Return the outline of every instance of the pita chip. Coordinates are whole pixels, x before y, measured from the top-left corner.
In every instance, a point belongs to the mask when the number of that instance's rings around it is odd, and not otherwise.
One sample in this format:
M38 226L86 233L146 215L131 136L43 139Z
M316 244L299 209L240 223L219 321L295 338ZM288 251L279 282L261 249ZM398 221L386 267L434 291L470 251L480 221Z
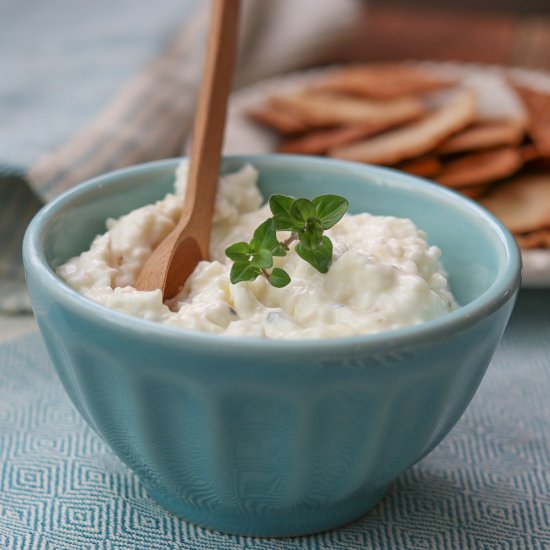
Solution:
M425 154L432 150L447 137L463 128L472 122L475 117L475 96L470 90L460 90L454 94L445 102L421 120L371 138L346 146L334 148L329 151L330 157L361 162L391 165L401 161Z
M505 183L499 185L479 202L494 214L514 233L527 233L545 228L550 228L550 174L530 174L515 178Z

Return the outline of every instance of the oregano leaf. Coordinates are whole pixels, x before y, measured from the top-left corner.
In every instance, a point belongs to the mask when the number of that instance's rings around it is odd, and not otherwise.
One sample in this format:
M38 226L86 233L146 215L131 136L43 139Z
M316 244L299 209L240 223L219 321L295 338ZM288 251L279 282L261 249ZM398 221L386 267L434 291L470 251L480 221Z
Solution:
M287 286L291 280L289 275L284 269L280 268L274 268L271 273L269 277L269 281L271 285L277 288L281 288Z
M251 244L253 243L253 250L256 252L262 249L272 250L278 246L275 224L273 218L270 218L264 222L255 230Z
M322 229L327 229L335 225L343 216L347 210L349 205L348 201L343 197L336 195L327 195L329 194L317 197L312 200L315 210L315 217L320 221Z
M282 243L278 243L276 247L272 250L272 255L281 257L285 256L288 252L288 248Z
M227 257L236 262L247 262L251 254L251 250L249 244L245 242L239 242L232 245L225 249L225 253Z
M290 213L291 207L295 200L293 197L278 194L274 194L269 199L269 204L277 230L292 230L294 226L293 223L293 219Z
M299 234L299 239L301 243L305 246L309 248L315 248L321 244L321 239L323 231L318 220L314 218L309 218L304 229Z
M295 199L290 208L290 214L292 217L296 228L302 228L306 224L307 220L315 215L315 208L313 204L310 200L303 198Z
M328 270L332 261L332 254L333 248L332 243L327 236L322 236L319 246L311 248L301 242L297 245L295 249L299 256L320 272L325 274Z
M253 266L250 262L245 263L239 262L235 262L231 268L230 277L231 283L235 284L239 282L246 281L250 281L255 279L261 272L260 268Z
M272 254L270 250L265 249L261 249L256 252L252 258L251 265L260 268L270 268L273 264Z

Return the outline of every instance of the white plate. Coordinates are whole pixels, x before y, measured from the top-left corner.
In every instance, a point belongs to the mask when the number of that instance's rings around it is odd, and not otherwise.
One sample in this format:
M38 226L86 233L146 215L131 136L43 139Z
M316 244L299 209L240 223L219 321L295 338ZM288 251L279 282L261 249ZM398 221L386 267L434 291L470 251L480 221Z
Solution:
M322 69L314 69L298 73L294 73L260 82L235 92L231 98L225 137L224 154L263 154L273 152L277 144L277 138L274 133L250 121L245 114L247 109L262 104L268 96L301 88L328 71L331 67ZM528 86L550 91L550 73L523 69L507 69L497 66L484 66L469 64L422 62L421 65L426 66L443 74L459 76L477 91L480 99L478 107L485 115L496 116L524 115L523 109L517 98L507 85L503 77L504 73L511 74ZM550 249L522 251L523 267L523 286L529 288L550 288Z

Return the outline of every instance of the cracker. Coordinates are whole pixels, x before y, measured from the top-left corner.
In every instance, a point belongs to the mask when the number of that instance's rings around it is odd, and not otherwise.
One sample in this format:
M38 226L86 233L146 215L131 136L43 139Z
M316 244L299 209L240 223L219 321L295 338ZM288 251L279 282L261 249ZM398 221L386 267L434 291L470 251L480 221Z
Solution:
M532 144L528 144L521 147L520 152L524 163L531 162L536 160L540 158L540 154L537 148Z
M262 125L275 130L282 134L288 134L304 132L307 128L307 124L292 113L287 112L279 108L267 104L263 106L253 109L249 109L246 113L249 118Z
M396 164L401 161L425 154L433 149L448 136L460 130L472 122L475 116L475 96L470 90L461 90L424 118L407 126L390 131L378 136L346 146L335 148L328 152L331 157L362 162L385 164Z
M279 147L278 151L283 153L317 155L321 155L325 153L330 149L380 132L385 129L386 125L358 125L354 126L346 126L321 130L314 130L302 136L285 140Z
M352 65L331 71L313 86L317 89L333 92L384 100L413 95L442 88L452 85L454 81L437 75L427 69L402 63L388 63L384 64Z
M523 102L528 112L529 117L528 132L538 150L543 157L550 157L550 93L536 90L513 83L511 83Z
M493 213L514 233L526 233L545 228L550 228L550 174L530 174L515 178L508 182L499 185L479 202Z
M436 178L439 183L453 188L475 186L492 182L513 175L523 166L523 160L520 149L512 147L503 147L484 152L468 154L445 164L442 171Z
M550 248L550 229L541 229L533 232L522 234L518 234L514 235L519 247L525 249Z
M447 139L438 147L438 151L443 154L471 151L507 145L519 145L523 139L525 130L524 126L520 121L513 119L494 120L478 121L471 126L462 130Z
M442 164L436 156L430 155L421 157L404 162L395 166L395 168L420 177L431 178L435 177L442 169Z
M425 107L421 99L410 97L386 101L375 101L322 92L305 91L287 95L275 96L271 100L276 107L296 113L298 117L312 127L339 125L380 124L395 125L413 120L425 114Z
M474 186L459 188L455 189L462 194L471 198L477 200L484 196L488 193L492 186L490 185L480 185Z

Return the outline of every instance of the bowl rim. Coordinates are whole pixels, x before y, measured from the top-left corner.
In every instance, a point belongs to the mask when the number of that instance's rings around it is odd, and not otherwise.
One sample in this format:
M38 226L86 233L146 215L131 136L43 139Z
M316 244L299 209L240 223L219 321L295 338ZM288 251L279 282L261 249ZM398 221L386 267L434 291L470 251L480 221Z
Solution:
M246 352L268 351L276 348L278 353L303 354L323 350L339 351L367 347L377 352L402 346L432 342L438 338L469 327L497 310L505 303L514 297L519 288L521 276L521 256L514 237L497 218L474 201L452 190L423 179L390 168L311 156L270 154L272 155L229 155L223 157L223 162L260 163L281 161L288 165L328 165L365 174L388 176L404 183L408 180L421 190L432 195L438 195L472 211L488 225L504 247L505 255L505 269L500 270L495 280L487 290L471 302L435 319L410 326L373 334L356 335L321 339L273 339L258 337L228 335L172 326L134 316L105 306L79 293L62 280L48 264L41 243L41 234L51 219L75 199L106 185L114 185L121 179L144 170L158 170L176 167L185 157L179 157L144 163L106 173L86 181L72 188L44 206L33 218L26 231L23 244L23 256L26 273L34 273L48 293L68 307L83 315L96 317L103 322L125 331L133 330L141 334L146 333L162 339L188 345L197 345L204 349L229 348Z

